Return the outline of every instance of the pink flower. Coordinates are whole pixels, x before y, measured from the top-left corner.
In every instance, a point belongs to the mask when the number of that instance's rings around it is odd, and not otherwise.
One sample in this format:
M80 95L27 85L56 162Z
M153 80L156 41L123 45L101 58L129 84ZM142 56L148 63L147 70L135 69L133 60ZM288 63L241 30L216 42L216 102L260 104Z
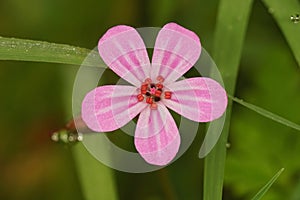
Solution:
M107 132L115 130L123 126L139 114L139 118L137 124L135 132L135 147L140 154L148 163L156 165L166 165L175 157L179 149L180 143L180 136L176 124L167 107L189 119L198 122L208 122L218 118L224 113L227 105L227 98L225 90L215 81L209 78L199 77L185 79L175 82L193 66L199 58L201 51L201 46L200 41L196 34L174 23L168 23L160 31L157 37L151 63L150 62L143 40L135 29L124 25L116 26L108 30L100 40L98 46L99 54L107 65L112 70L122 78L132 84L132 86L120 85L109 85L98 87L87 94L84 99L82 105L82 118L89 128L97 132Z

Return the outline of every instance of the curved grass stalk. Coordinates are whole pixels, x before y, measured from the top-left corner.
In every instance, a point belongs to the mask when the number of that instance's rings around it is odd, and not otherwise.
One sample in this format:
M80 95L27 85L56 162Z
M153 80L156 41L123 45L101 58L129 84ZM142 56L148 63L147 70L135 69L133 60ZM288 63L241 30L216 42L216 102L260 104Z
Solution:
M10 38L0 37L0 60L5 60L26 61L37 62L60 63L64 64L81 65L85 58L90 54L88 62L85 62L85 65L90 66L95 66L99 65L99 62L102 63L99 55L97 51L87 49L68 45L64 44L59 44L42 41L37 41L24 39ZM104 64L98 67L105 67Z

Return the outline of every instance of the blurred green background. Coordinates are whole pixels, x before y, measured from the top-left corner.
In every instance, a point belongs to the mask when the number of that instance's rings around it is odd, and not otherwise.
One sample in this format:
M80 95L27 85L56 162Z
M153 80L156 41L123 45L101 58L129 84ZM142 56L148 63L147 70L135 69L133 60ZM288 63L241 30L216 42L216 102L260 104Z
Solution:
M0 107L0 125L1 129L0 150L0 199L46 199L84 199L72 154L72 148L50 142L49 133L63 126L72 117L67 110L71 110L71 88L67 90L66 82L72 82L79 66L24 62L0 61L0 88L1 92ZM80 1L76 0L0 0L0 36L23 38L68 44L93 49L97 44L98 40L107 29L118 24L126 24L135 27L161 27L169 21L176 22L197 33L205 50L211 52L218 5L218 0L204 1L190 0L182 1L154 0L150 1L128 0L97 1L93 0ZM230 145L226 164L224 194L224 199L231 200L250 199L281 167L286 169L263 199L269 200L300 200L300 136L298 132L263 117L239 105L234 103L229 140ZM259 1L254 1L246 36L235 95L263 108L271 111L299 124L300 120L300 83L299 68L281 32L265 6ZM202 191L203 161L197 157L203 135L203 127L186 154L164 170L143 174L131 174L114 171L119 199L170 199L175 194L178 199L201 199ZM106 190L105 185L99 185L99 192Z

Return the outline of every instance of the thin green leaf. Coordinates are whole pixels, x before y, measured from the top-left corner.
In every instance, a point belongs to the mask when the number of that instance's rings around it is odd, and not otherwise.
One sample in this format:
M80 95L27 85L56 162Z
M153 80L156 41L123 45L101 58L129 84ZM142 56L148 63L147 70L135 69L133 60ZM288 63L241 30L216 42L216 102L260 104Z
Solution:
M217 20L214 42L213 57L223 77L227 92L230 94L234 93L238 69L241 56L241 53L245 35L253 0L220 0L219 9ZM224 174L226 154L226 145L229 131L232 102L229 101L226 113L226 119L222 133L218 142L210 154L205 158L204 175L204 200L222 200L222 194Z
M63 44L50 43L43 41L38 41L21 39L0 37L0 60L30 61L41 62L58 63L78 65L81 65L84 60L88 54L91 54L89 61L84 64L90 66L94 66L105 67L104 63L99 66L99 63L103 63L97 51L72 46Z
M300 28L299 23L295 23L289 18L293 15L299 14L300 10L300 2L295 0L262 0L262 1L266 6L267 7L269 12L274 18L278 24L286 39L294 55L299 66L300 66L300 36L299 38Z
M278 171L266 185L262 188L260 190L251 200L260 200L270 188L272 185L281 174L284 170L284 168L282 168L282 169Z
M259 107L252 104L246 102L242 100L235 97L233 97L230 95L228 95L230 99L231 98L234 101L254 111L261 115L266 117L272 120L287 126L297 130L300 131L300 125L297 124L286 119L271 112Z

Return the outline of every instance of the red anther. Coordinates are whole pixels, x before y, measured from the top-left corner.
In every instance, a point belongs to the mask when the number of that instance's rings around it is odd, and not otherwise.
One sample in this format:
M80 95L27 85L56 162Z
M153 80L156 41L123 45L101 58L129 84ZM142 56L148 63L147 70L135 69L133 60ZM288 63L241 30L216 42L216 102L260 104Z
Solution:
M148 86L148 84L144 84L141 86L141 90L147 90Z
M158 90L155 91L155 96L160 97L162 93L162 91Z
M143 101L144 100L144 96L141 94L137 95L138 102L139 101Z
M150 109L155 110L157 109L157 104L156 103L152 103L150 106Z
M172 92L170 91L165 91L165 95L170 96L172 95Z
M150 84L152 81L150 78L148 78L145 80L145 84L146 83Z
M162 82L164 81L164 78L163 77L159 75L156 79L157 81Z
M172 94L173 93L169 91L165 91L164 95L165 93L165 99L171 99Z
M156 85L157 90L158 89L162 89L163 87L163 85L159 83L157 84Z
M149 97L146 99L146 103L151 104L153 103L153 99L150 97Z
M141 94L146 94L147 92L147 90L141 90Z

